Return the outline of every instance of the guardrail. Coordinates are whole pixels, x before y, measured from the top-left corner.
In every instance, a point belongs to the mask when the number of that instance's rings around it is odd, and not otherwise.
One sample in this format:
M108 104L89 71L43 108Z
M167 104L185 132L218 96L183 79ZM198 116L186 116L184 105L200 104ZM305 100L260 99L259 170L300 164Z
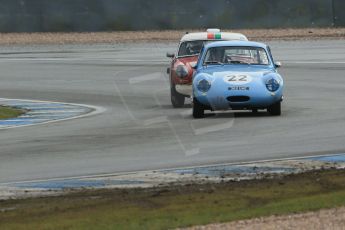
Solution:
M344 0L221 0L210 1L206 0L79 0L0 0L0 32L24 32L47 31L93 31L116 30L141 30L174 29L217 27L232 29L241 28L323 27L340 26L345 26L345 4Z

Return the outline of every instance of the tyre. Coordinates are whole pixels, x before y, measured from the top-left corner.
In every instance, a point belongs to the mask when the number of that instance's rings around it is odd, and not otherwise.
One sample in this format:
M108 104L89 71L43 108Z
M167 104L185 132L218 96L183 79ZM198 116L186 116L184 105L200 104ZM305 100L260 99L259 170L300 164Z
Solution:
M193 117L196 118L203 118L204 116L204 109L203 105L198 102L194 97L193 100Z
M281 102L278 102L274 104L269 107L267 108L269 109L267 109L270 114L274 116L280 116L281 114Z
M184 106L185 100L185 96L180 94L176 91L175 86L171 86L171 102L174 108L180 108Z

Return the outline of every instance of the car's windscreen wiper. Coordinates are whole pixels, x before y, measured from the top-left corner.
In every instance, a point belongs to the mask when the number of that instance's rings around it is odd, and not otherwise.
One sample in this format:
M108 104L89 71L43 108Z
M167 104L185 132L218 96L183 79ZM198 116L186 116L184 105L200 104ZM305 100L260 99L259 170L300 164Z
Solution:
M236 60L232 60L231 59L230 64L245 64L250 65L250 63Z
M207 61L203 63L206 65L210 65L214 64L223 65L224 63L216 61Z
M237 61L231 60L230 63L233 64L243 64L250 65L250 63L242 61Z

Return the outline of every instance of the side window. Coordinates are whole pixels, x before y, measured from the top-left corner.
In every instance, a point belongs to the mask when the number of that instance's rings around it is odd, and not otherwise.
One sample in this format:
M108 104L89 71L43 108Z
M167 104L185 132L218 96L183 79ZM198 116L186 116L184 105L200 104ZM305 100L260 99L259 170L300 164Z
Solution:
M186 55L186 42L185 42L181 44L178 52L178 56L182 56Z

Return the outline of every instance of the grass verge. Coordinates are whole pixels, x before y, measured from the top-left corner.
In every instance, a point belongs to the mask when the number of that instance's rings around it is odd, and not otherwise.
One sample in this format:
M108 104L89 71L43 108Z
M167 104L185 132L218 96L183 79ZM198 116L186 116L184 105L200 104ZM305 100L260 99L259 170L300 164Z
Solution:
M0 106L0 119L5 119L14 118L19 116L23 114L24 112L23 110L11 107L4 106Z
M223 183L219 184L190 185L145 189L102 190L92 191L88 190L57 197L25 199L21 200L9 200L0 202L0 229L89 229L162 229L200 225L217 222L224 222L257 217L286 214L345 206L345 170L328 170L288 176L283 178Z

